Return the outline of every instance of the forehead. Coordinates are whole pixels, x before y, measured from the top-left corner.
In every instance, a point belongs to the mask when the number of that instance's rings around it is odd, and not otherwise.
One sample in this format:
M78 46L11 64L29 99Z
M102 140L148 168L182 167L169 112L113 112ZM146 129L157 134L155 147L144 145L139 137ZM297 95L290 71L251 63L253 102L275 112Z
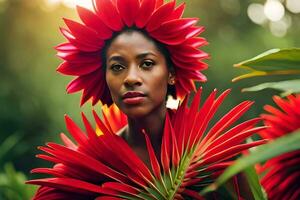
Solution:
M134 31L130 32L124 32L117 36L111 43L107 50L106 55L109 56L115 53L122 54L138 54L142 53L149 52L163 56L162 54L157 47L155 42L151 39L145 36L144 34L137 31Z

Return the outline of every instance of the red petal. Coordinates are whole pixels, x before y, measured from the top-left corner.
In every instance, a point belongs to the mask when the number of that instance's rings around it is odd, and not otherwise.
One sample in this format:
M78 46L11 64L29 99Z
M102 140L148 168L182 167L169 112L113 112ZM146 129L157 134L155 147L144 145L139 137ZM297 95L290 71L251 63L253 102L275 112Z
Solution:
M209 96L204 103L200 110L199 109L199 114L198 114L196 119L192 119L196 121L198 121L197 122L193 130L191 130L191 132L192 136L190 136L192 139L189 144L189 149L192 148L196 141L198 143L207 127L209 122L213 116L217 109L217 107L215 106L213 106L215 101L215 97L217 92L216 88ZM188 140L184 142L187 144ZM198 146L202 147L202 145L200 145ZM188 134L190 133L186 133L184 134ZM193 120L191 119L190 119L188 120Z
M139 0L117 0L117 6L121 17L127 26L130 27L133 25L135 19L139 9Z
M214 155L203 159L202 162L198 162L199 166L202 165L204 165L216 162L220 162L227 159L231 158L240 153L244 150L257 146L261 145L266 143L266 140L259 140L261 141L257 141L247 144L242 144L231 147L224 150Z
M173 118L174 130L176 130L177 135L176 135L179 140L178 139L178 143L179 155L182 156L184 148L184 132L183 130L185 126L182 126L181 123L186 116L185 114L186 108L187 110L188 94L184 99L183 101L178 108L176 113L174 117Z
M175 48L168 48L172 57L177 58L183 57L187 57L199 59L204 59L209 57L207 53L200 50L192 47L191 46L187 46L179 45L181 46L176 46L176 50Z
M152 169L154 174L156 178L160 179L161 178L160 167L159 163L155 155L155 153L149 138L147 134L147 132L146 134L144 130L143 133L145 137L146 142L148 151L151 164Z
M63 174L59 172L54 169L50 168L36 168L32 170L31 169L31 173L35 173L46 174L51 175L57 177L65 177L64 174Z
M192 26L196 23L198 19L196 18L186 18L182 19L177 19L169 21L166 22L160 25L155 31L151 32L151 33L155 35L160 36L164 34L168 34L166 35L177 33L177 32L185 29Z
M100 62L90 63L77 63L63 62L62 65L61 63L57 69L59 72L64 74L69 75L79 76L88 74L95 71L100 68L102 67L102 66Z
M161 161L164 172L166 172L170 171L170 165L171 151L171 147L170 143L171 141L170 134L170 130L171 132L169 125L171 125L167 122L164 127L163 137L161 147Z
M108 196L101 196L99 197L98 197L94 200L123 200L123 198L114 197Z
M229 139L225 140L226 139L219 141L221 142L215 143L215 144L211 149L207 148L207 149L203 155L207 156L211 156L223 150L224 149L231 148L229 147L235 146L241 143L249 137L255 133L266 128L267 127L255 127L257 128L252 128L252 129L241 132L236 135L231 135L231 137Z
M103 46L103 41L95 31L86 26L74 21L64 18L64 21L75 38L80 41L95 45L96 46Z
M72 44L70 43L63 43L55 47L56 50L62 52L66 52L64 51L71 52L78 52L79 49Z
M95 1L97 14L104 23L113 30L116 31L120 31L123 27L124 26L119 13L116 7L112 2L111 0L102 0L100 1Z
M65 145L67 147L71 149L77 149L77 145L76 145L63 133L60 134L61 139Z
M220 120L215 124L207 134L205 138L202 142L205 143L208 141L214 140L219 134L233 123L239 119L245 112L249 110L249 109L253 104L253 102L249 101L244 101L235 107L229 112Z
M90 53L78 52L79 51L75 52L59 52L57 53L58 57L59 57L67 61L74 63L97 63L95 62L101 63L101 59L100 52Z
M92 43L85 42L77 39L67 30L63 28L60 28L61 33L62 33L67 40L73 45L80 50L86 52L94 52L99 50L104 44L104 43L101 45L96 45Z
M194 47L195 48L199 48L199 47L207 45L208 43L205 38L199 37L191 37L193 38L188 38L185 42L184 44L190 46Z
M74 122L69 116L65 115L65 121L67 128L69 132L79 145L87 145L87 138L85 134Z
M260 118L255 118L251 120L249 120L238 125L234 127L225 133L223 134L211 143L207 148L208 149L212 148L217 144L222 143L220 142L225 141L233 137L239 133L245 131L245 130L249 130L251 128L261 120Z
M167 115L166 122L164 123L168 123L169 129L171 136L171 143L172 159L172 163L174 167L178 167L180 161L180 157L179 152L177 140L174 129L173 128L171 124L171 122L169 118L169 115Z
M149 32L151 32L158 28L161 24L165 22L165 21L171 12L172 14L175 5L175 1L171 1L171 2L165 4L158 8L153 14L149 20L149 21L146 26L146 30Z
M153 12L155 8L155 0L142 0L141 2L141 6L136 17L135 22L135 23L138 28L142 28L146 25L149 20L151 15Z
M178 19L182 17L185 7L185 3L181 3L177 8L175 8L174 12L170 15L169 20L176 19Z
M182 192L185 194L191 197L193 198L191 199L200 200L205 200L205 198L200 195L199 194L199 193L192 190L186 189Z
M71 165L75 166L96 172L97 174L104 175L117 181L122 182L127 182L127 178L125 178L125 176L95 159L95 158L90 157L90 156L77 151L72 150L65 147L57 144L52 143L48 145L55 150L43 148L43 150L54 155L60 159L64 162L68 163Z
M71 190L77 193L89 193L94 194L92 193L105 194L109 194L111 193L104 189L99 186L82 181L74 179L68 178L46 178L44 179L39 179L28 181L25 183L30 184L41 185L51 187L58 188L63 190L67 188L68 188L69 192Z
M176 77L183 79L187 79L185 80L189 79L201 81L203 82L206 81L206 76L204 75L200 72L195 70L194 68L194 70L188 69L190 70L184 69L185 70L179 69L175 71L179 75Z
M86 89L87 88L91 90L94 90L94 88L91 88L92 85L96 87L99 80L99 77L103 77L103 73L101 69L96 71L95 71L89 74L77 77L77 78L70 82L67 86L67 92L69 93L73 93L78 91L82 89Z
M138 184L145 185L146 185L146 181L152 180L152 176L149 170L146 166L141 160L133 151L127 143L121 138L112 133L107 129L105 125L94 111L93 112L96 123L101 130L105 130L102 132L106 132L109 133L105 135L109 138L106 139L110 141L108 144L112 150L116 152L120 152L120 155L118 155L118 158L124 163L132 170L131 174L132 178L136 181L138 181ZM133 177L137 175L135 178Z
M112 31L108 26L106 26L102 20L95 14L91 11L87 9L80 6L77 6L77 11L83 23L97 32L99 37L104 40L105 40L111 37L113 32Z
M47 155L39 154L37 155L36 156L36 157L41 159L55 163L60 163L60 160L51 156Z
M106 182L101 186L105 189L108 189L106 188L113 190L111 191L116 191L118 193L124 193L129 194L135 196L141 192L137 189L129 185L125 184L123 184L115 182Z
M155 8L157 9L158 8L163 5L164 1L165 0L156 0Z

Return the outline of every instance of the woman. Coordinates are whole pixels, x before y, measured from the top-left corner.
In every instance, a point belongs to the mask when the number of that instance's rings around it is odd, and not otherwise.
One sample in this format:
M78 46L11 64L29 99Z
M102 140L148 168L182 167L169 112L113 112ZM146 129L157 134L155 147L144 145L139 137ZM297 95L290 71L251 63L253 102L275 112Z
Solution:
M164 121L167 109L166 108L167 87L168 83L170 86L175 84L175 77L167 63L166 56L159 49L155 41L146 36L140 31L130 29L124 31L112 40L107 49L105 57L106 65L106 80L113 102L128 116L128 125L120 134L136 151L140 158L145 159L148 157L146 146L141 131L144 129L149 135L154 146L158 148L161 145Z
M116 131L112 128L114 121L104 114L104 122L93 112L98 129L93 128L83 114L83 119L87 135L68 117L66 117L67 128L78 144L75 144L64 135L61 136L65 146L50 143L40 149L51 155L39 155L38 157L57 163L53 168L37 168L33 172L52 174L55 178L28 181L41 186L34 199L193 199L203 199L198 192L213 181L223 170L233 162L234 156L246 149L264 143L264 141L241 144L245 139L262 128L252 128L260 119L253 119L228 129L253 103L246 101L234 108L209 130L206 130L210 120L229 91L227 91L216 98L216 91L212 92L198 112L202 88L198 91L190 108L187 107L187 97L176 112L166 109L166 100L168 95L181 98L195 88L194 81L205 81L206 77L199 72L207 67L202 61L209 56L197 48L206 44L206 40L198 36L204 28L196 26L197 18L181 18L184 8L184 3L175 8L175 2L164 3L159 0L94 0L95 13L77 6L79 15L84 25L65 19L69 30L60 29L69 42L58 46L58 56L65 60L57 70L63 74L79 76L67 86L67 91L71 93L83 90L81 106L90 98L95 105L99 100L108 105L114 103L127 115L128 123L123 129Z

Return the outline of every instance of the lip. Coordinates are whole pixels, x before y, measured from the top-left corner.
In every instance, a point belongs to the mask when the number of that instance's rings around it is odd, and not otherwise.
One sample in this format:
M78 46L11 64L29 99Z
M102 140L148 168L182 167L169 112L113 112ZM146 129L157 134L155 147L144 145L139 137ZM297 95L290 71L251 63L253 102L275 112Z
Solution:
M138 91L130 91L125 93L122 96L123 102L127 104L137 104L142 103L142 100L143 102L146 95L142 92Z

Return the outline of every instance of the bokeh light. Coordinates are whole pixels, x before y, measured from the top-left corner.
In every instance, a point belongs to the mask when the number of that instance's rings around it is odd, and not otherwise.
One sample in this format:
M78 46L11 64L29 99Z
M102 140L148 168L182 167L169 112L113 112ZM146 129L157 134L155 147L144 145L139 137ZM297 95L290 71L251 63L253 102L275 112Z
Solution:
M77 4L78 5L86 8L93 9L92 2L93 1L87 0L46 0L46 2L49 6L53 6L57 5L61 3L68 7L73 8L75 8Z
M247 10L247 13L248 15L251 20L252 21L257 24L263 24L268 21L267 20L267 19L264 13L264 6L261 4L253 3L251 4L250 4Z
M276 0L267 0L264 7L264 12L266 16L269 20L273 21L273 22L281 20L284 16L285 12L284 6L282 5L280 1Z
M300 13L300 0L286 0L286 6L289 11L293 13Z

